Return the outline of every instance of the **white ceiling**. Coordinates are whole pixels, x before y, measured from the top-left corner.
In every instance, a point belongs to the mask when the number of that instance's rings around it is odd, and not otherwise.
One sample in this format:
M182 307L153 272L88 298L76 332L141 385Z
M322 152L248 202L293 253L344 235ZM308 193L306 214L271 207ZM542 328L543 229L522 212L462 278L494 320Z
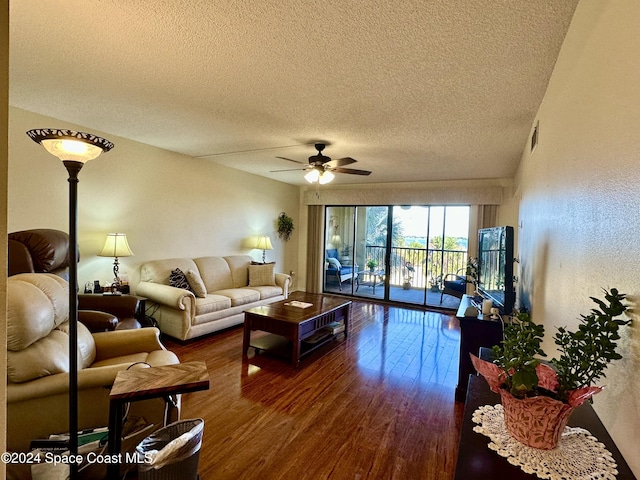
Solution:
M323 153L334 158L349 156L359 161L349 167L374 171L370 176L337 175L336 183L395 182L465 178L504 178L513 177L578 0L252 0L244 2L225 0L11 0L10 5L10 105L130 139L293 184L305 185L302 171L269 173L277 169L296 168L296 164L275 158L279 155L304 162L315 153L312 144L320 139L330 144Z

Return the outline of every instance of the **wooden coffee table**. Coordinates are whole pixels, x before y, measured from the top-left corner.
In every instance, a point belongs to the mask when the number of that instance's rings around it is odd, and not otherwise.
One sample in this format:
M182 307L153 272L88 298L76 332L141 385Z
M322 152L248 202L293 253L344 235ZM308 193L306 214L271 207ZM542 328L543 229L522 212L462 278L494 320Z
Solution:
M254 348L257 352L264 350L289 357L294 366L299 366L301 358L333 340L341 333L348 335L351 301L335 297L312 294L306 294L295 301L313 304L306 308L300 308L292 305L293 300L286 300L250 309L245 311L243 346L243 353L245 357L250 347ZM344 324L344 331L334 334L327 330L327 325L338 323ZM271 334L251 340L251 333L255 330L263 331Z

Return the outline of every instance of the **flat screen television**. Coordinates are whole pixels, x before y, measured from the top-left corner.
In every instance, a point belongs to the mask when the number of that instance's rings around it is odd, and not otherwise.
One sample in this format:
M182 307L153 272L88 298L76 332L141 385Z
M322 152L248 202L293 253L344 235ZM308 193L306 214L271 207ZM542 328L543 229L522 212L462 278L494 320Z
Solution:
M500 309L501 313L509 314L513 311L515 300L514 277L513 273L514 251L514 234L513 227L506 226L479 229L478 252L478 290L481 296L492 300L494 305Z

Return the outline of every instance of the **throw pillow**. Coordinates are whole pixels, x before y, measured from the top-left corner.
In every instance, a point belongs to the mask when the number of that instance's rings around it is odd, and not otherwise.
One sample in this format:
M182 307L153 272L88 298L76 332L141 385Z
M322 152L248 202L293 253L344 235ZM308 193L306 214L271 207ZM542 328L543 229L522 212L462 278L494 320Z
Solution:
M275 279L274 268L275 264L266 264L262 265L249 265L249 287L264 286L276 286Z
M194 271L193 269L189 269L186 274L187 280L191 289L197 297L203 298L206 297L207 292L204 283L201 278L198 272Z
M170 286L187 290L193 292L192 288L189 284L185 274L181 269L177 268L174 270L172 270L169 278L169 282Z
M327 260L331 266L339 270L340 270L341 266L340 261L339 263L338 259L331 257L330 256Z

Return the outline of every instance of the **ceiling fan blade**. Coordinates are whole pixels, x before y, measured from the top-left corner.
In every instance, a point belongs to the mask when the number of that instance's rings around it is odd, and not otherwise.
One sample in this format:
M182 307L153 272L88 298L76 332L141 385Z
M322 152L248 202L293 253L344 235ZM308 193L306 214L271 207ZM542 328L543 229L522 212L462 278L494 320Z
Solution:
M340 167L355 163L358 161L350 157L345 157L338 159L332 160L326 164L331 168Z
M371 171L347 168L341 168L337 167L339 168L331 168L330 170L335 172L342 173L360 175L370 175Z
M303 171L308 169L306 168L296 168L292 169L289 169L275 170L268 172L271 173L281 172L294 171Z
M295 160L284 157L278 156L275 157L281 159L288 161L300 164L304 164L306 163Z

